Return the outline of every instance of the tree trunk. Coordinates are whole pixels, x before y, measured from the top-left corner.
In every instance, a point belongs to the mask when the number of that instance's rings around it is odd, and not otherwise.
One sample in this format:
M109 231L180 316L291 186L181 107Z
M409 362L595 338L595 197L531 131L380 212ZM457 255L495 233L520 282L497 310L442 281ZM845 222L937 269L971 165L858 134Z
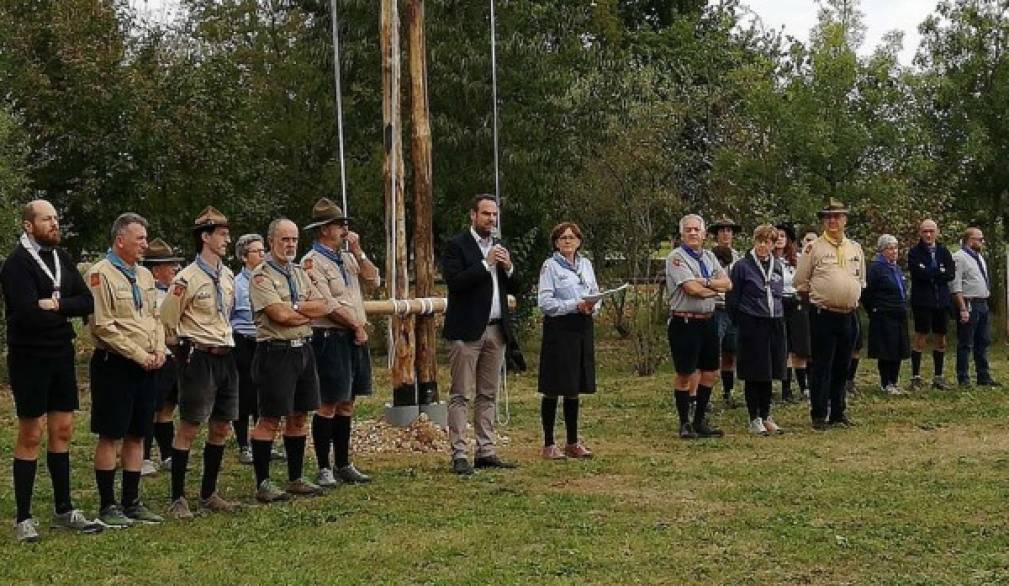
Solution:
M411 86L411 153L412 161L414 225L413 243L416 285L415 296L423 298L434 294L433 207L432 144L427 84L427 71L424 0L409 0L407 7L407 22L409 49L409 70ZM416 316L416 356L415 363L420 403L425 404L438 401L435 320L433 315Z
M387 257L386 266L389 297L396 299L410 298L407 258L405 208L403 183L404 171L401 126L401 68L398 0L381 0L380 36L382 57L383 110L385 144L384 169L387 242ZM414 317L409 316L391 316L392 332L390 352L394 352L391 376L394 404L416 404L414 384Z

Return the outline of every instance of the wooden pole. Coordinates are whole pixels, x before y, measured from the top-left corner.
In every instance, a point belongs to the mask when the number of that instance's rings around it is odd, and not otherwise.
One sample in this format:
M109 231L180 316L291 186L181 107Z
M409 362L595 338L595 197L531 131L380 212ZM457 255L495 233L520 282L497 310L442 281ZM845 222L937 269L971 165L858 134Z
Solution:
M407 0L407 25L409 49L409 69L411 92L411 155L412 161L414 226L413 243L416 296L422 298L434 295L433 192L432 143L427 81L427 71L424 0ZM415 366L418 383L418 396L420 405L438 401L436 349L436 323L433 315L417 315L416 320L416 351Z
M403 161L401 111L400 24L398 0L381 0L380 36L382 57L383 113L385 143L384 171L387 239L387 268L389 296L395 299L406 299L410 297L407 263L405 208L403 182L405 173ZM414 362L414 318L408 315L391 317L392 335L390 352L394 352L391 371L394 405L416 405Z

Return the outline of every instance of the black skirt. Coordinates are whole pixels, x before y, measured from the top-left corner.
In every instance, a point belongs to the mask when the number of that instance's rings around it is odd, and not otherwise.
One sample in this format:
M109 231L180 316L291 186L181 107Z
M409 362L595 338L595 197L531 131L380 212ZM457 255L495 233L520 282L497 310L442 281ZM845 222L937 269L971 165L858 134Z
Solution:
M783 299L787 339L787 351L799 357L808 358L811 354L811 348L809 322L809 305L796 298L787 298Z
M869 312L868 352L869 358L891 361L898 361L907 359L910 355L910 347L906 311L900 310L889 310L885 311L873 311Z
M745 381L770 381L783 379L786 368L786 347L785 324L783 318L758 317L740 312L735 315L738 331L738 346L736 370L738 378Z
M579 313L553 317L548 316L544 318L538 382L538 392L548 396L566 396L595 393L596 389L594 357L594 328L592 316Z

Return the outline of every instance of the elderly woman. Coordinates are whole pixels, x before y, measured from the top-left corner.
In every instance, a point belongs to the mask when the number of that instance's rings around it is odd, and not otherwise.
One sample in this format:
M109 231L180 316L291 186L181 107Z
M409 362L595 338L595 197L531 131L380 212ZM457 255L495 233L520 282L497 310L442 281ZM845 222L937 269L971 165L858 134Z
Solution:
M784 282L782 299L786 329L787 367L785 376L782 380L782 401L787 402L799 402L792 393L791 385L793 371L801 393L804 397L808 394L806 365L810 354L809 321L808 308L798 296L793 283L797 265L796 234L794 227L788 223L777 225L778 237L775 243L774 255L782 264Z
M732 288L726 298L726 305L738 327L737 375L744 383L744 391L749 417L749 432L763 436L783 432L771 418L771 403L772 381L784 378L786 359L786 345L784 315L782 300L784 287L783 262L772 253L778 234L774 226L764 224L757 227L753 234L753 249L742 259L735 264L731 272Z
M564 222L554 227L550 237L555 253L542 264L538 288L538 305L544 315L538 384L538 390L542 394L541 413L544 437L543 458L551 460L569 458L583 459L592 457L592 453L579 442L578 433L579 395L595 393L594 340L593 315L599 303L583 299L588 295L598 293L599 289L591 262L579 253L583 240L579 227L571 222ZM554 428L559 397L563 397L563 408L567 442L562 452L555 444Z
M888 394L895 395L902 393L897 385L901 363L910 357L910 348L907 324L907 305L908 295L903 273L897 262L899 252L897 239L893 235L885 234L878 238L876 257L867 270L867 286L863 296L863 304L869 314L868 347L868 357L877 359L881 389Z

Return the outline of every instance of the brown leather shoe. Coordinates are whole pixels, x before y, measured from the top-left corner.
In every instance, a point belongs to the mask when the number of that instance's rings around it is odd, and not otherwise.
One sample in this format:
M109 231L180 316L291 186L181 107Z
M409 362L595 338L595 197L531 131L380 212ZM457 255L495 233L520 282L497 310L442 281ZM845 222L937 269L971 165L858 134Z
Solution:
M593 456L592 452L586 448L579 442L574 444L565 444L564 453L567 457L577 459L591 459Z
M543 447L541 453L541 458L549 460L562 460L567 458L564 452L561 451L555 444L551 444L551 445Z
M223 498L215 491L211 496L206 499L200 499L200 505L202 509L212 512L216 512L231 513L236 511L240 503L228 501Z

